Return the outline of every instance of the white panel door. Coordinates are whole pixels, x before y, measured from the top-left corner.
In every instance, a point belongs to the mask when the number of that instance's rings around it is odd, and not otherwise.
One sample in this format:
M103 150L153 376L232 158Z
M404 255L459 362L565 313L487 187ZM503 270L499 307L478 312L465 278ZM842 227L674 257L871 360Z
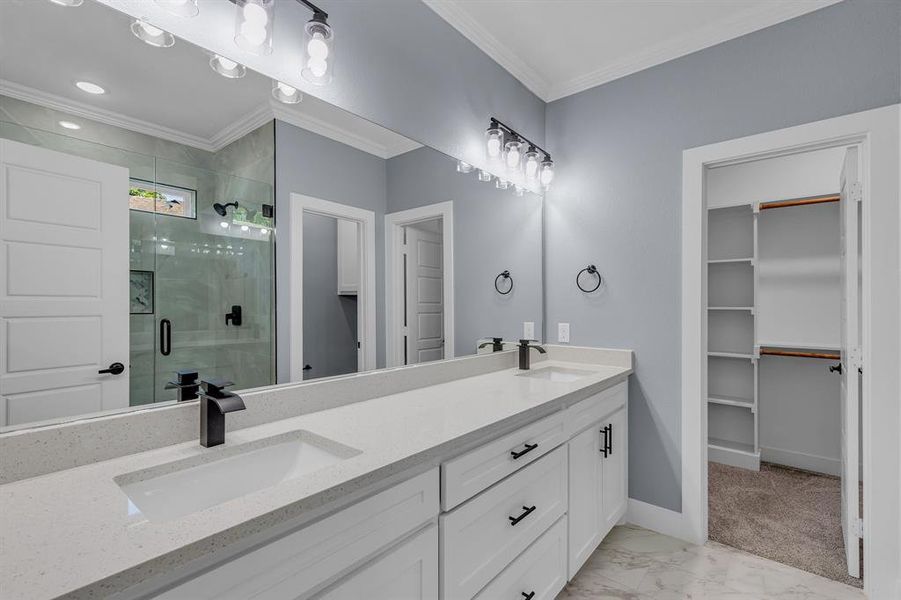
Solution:
M12 425L128 406L129 315L128 292L128 169L8 140L0 140L0 262L3 266L0 285L0 425ZM123 373L102 373L114 363L122 363Z
M444 355L443 308L443 251L442 236L439 231L426 230L416 226L407 226L406 232L407 356L407 364L411 364L443 359Z
M859 577L859 543L860 535L859 518L859 420L860 364L861 348L859 315L859 258L858 253L860 197L859 166L858 148L852 147L847 150L841 176L841 272L842 286L841 341L842 469L841 483L842 489L842 525L849 576Z

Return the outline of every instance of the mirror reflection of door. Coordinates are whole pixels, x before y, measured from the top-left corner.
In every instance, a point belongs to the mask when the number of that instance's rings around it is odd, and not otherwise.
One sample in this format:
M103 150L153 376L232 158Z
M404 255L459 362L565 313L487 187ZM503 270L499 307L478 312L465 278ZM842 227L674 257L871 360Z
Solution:
M303 335L304 380L353 373L360 370L361 353L360 346L358 293L360 289L361 267L360 227L357 222L305 211L303 218Z
M403 227L404 242L403 265L404 323L405 327L404 364L413 364L444 359L443 253L442 219L432 219Z

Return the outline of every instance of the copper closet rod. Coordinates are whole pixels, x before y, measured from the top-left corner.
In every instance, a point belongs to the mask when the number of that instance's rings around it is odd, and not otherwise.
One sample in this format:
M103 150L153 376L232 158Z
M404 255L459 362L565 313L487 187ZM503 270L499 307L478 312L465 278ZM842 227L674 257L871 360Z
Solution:
M831 194L827 195L819 196L780 201L766 202L759 205L760 210L798 206L802 206L834 202L840 201L840 194Z
M792 350L773 348L760 348L760 354L764 355L797 357L816 358L834 360L840 360L841 357L839 353L800 351L802 350Z

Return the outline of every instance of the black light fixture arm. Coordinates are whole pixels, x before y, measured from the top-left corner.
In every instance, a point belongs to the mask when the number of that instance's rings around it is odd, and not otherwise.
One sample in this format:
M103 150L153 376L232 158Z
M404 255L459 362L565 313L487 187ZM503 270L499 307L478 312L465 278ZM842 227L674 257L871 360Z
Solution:
M538 150L543 153L546 161L551 161L551 157L550 153L529 139L517 132L507 125L492 116L490 120L491 124L491 128L500 128L512 137L528 144L532 148Z
M314 14L314 18L320 19L324 21L328 18L328 14L323 10L318 7L311 2L307 0L295 0L299 3L305 6L311 10Z

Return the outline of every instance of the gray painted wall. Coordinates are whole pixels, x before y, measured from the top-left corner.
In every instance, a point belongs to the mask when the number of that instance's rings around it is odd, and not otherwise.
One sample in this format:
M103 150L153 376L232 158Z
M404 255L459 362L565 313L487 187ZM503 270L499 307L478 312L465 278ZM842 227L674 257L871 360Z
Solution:
M343 296L337 294L337 218L311 214L304 216L303 223L303 325L304 329L303 348L304 362L313 368L304 373L304 379L333 376L357 371L357 296Z
M464 174L456 173L454 160L443 154L426 146L387 160L388 213L451 200L454 206L455 352L457 356L473 354L478 338L501 336L511 341L522 337L522 322L533 321L536 325L536 334L540 333L542 321L541 294L541 197L531 194L516 198L512 190L499 190L491 183L479 182L474 173ZM494 287L494 278L505 269L510 271L514 281L513 291L506 295L497 294Z
M294 192L330 201L375 211L376 257L384 257L383 233L386 208L386 160L280 121L276 121L275 135L276 153L275 163L276 208L277 334L277 363L278 381L289 381L290 359L288 320L289 303L287 286L290 258L286 241L292 233L285 225L285 208L290 200L290 194ZM376 260L376 315L384 315L384 277L383 260ZM377 366L384 367L384 344L377 344ZM384 339L384 318L377 318L377 339Z
M680 225L682 149L901 102L901 5L897 2L865 2L850 0L549 104L547 110L548 145L559 165L555 186L546 201L546 324L550 333L559 321L571 322L573 344L633 348L637 356L630 391L630 497L674 510L681 511L680 364ZM608 282L598 295L585 296L571 282L577 270L590 261L596 263Z

